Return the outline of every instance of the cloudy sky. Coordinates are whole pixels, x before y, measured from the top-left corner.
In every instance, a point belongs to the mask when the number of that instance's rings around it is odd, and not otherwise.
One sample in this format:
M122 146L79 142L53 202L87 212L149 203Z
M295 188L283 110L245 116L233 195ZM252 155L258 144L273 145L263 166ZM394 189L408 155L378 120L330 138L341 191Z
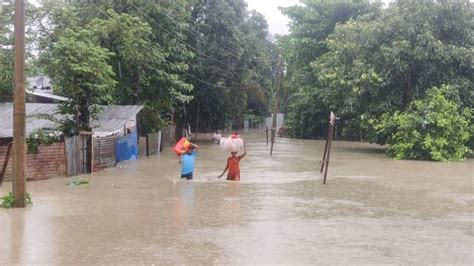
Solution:
M247 0L248 4L249 10L253 10L254 9L263 14L266 18L269 25L269 30L271 34L288 34L288 29L287 24L289 23L289 19L282 14L281 13L278 8L280 6L284 7L296 5L301 1L299 0ZM381 0L386 4L392 0Z

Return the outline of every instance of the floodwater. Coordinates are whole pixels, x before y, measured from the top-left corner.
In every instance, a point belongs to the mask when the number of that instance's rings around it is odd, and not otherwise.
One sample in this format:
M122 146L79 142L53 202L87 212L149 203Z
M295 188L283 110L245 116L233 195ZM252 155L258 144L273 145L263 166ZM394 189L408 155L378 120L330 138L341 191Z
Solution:
M472 264L474 260L473 195L474 159L456 163L441 163L414 161L397 161L385 156L377 145L336 141L333 145L327 185L323 185L318 169L325 141L312 141L277 139L273 157L269 157L263 133L252 132L244 135L248 143L248 155L241 163L241 183L216 178L224 168L227 155L218 146L202 144L196 164L195 180L190 181L180 180L178 161L174 154L166 152L161 155L123 164L87 177L91 184L78 187L65 186L67 179L57 179L27 183L33 199L33 205L25 209L0 210L0 265L21 264L176 264L368 264L392 263L399 264ZM11 183L4 183L0 191L3 196L11 187Z

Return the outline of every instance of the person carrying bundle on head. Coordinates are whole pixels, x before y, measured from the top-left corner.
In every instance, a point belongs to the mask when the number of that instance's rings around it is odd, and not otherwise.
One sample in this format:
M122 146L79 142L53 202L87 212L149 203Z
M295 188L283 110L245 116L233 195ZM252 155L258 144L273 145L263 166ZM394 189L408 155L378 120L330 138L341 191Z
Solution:
M236 181L240 181L240 160L244 158L246 156L246 152L245 141L244 143L242 139L244 152L241 156L237 156L237 150L232 151L230 157L228 157L226 166L223 172L218 178L221 178L228 170L227 180Z

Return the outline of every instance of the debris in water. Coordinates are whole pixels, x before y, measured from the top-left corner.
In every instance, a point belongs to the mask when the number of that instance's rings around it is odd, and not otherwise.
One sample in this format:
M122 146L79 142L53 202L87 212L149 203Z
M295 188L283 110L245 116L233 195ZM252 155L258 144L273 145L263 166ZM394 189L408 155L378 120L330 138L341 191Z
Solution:
M82 178L78 178L80 179L73 179L66 183L66 185L71 186L78 186L82 185L89 184L89 181Z

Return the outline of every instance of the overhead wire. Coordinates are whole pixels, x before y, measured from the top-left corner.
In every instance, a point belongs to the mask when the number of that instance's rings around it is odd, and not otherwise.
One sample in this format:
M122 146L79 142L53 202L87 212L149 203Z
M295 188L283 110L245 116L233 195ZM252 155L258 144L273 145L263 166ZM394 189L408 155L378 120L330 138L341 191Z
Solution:
M183 75L187 76L204 84L218 88L231 89L241 89L237 87L232 87L219 85L213 84L199 78L193 75L188 73L184 73ZM103 10L95 4L93 2L89 1L89 3L93 6L101 13L105 15L109 18L112 19L112 16L105 11ZM163 57L162 59L166 62L170 64L175 64L172 62ZM145 46L145 47L142 48L149 49L150 53L151 51L151 49L150 48ZM121 24L117 24L123 29L125 29Z
M201 39L202 40L210 46L218 50L228 52L214 44L213 42L207 40L200 34L186 27L186 28L183 29L185 30L196 37ZM165 16L172 21L177 25L181 24L177 21L171 16L166 13L164 13ZM264 62L263 60L259 58L259 60L254 59L250 59L251 62L260 62L258 63ZM239 57L241 56L235 53L231 52L229 52L233 55L237 57ZM276 64L269 67L273 67L272 68L277 66L277 64Z
M128 5L129 4L142 14L161 29L169 36L172 37L183 44L199 54L204 57L221 64L224 65L235 68L239 69L240 68L238 66L224 62L224 61L214 58L206 54L206 53L191 45L185 41L173 34L168 30L159 24L156 20L152 18L141 9L134 4L128 0L127 1ZM222 48L219 48L215 46L214 47L223 51ZM271 68L275 67L275 65L272 65ZM173 20L176 24L177 22Z

